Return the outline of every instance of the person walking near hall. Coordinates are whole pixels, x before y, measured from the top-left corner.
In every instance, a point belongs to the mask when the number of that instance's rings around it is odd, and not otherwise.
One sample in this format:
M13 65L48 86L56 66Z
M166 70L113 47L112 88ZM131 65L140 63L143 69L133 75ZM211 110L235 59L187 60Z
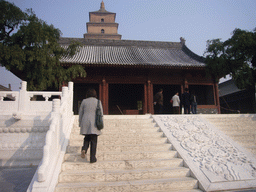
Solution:
M163 89L160 89L158 93L155 95L154 100L155 110L155 114L162 114L163 112Z
M190 96L188 88L185 88L185 91L182 95L182 104L184 107L184 114L190 114Z
M171 102L173 106L173 113L176 114L180 114L180 105L179 92L178 92L172 97Z
M97 128L95 120L96 118L96 110L98 103L98 99L96 99L97 95L96 91L93 89L89 89L86 94L86 99L83 100L80 107L79 112L79 120L80 134L85 136L84 141L81 152L81 158L85 158L87 151L90 145L90 163L95 163L97 160L96 156L97 142L98 136L101 135L101 131ZM102 113L103 115L103 110L101 101L99 104Z
M197 97L194 90L193 90L190 97L191 106L191 110L193 114L197 114Z

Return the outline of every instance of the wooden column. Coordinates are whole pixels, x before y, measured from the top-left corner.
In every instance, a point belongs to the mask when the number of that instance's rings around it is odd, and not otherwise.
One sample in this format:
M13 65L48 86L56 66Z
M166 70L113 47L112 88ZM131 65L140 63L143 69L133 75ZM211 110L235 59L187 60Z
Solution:
M184 90L182 91L185 91L185 88L188 88L188 82L186 78L185 77L184 84Z
M144 83L144 94L143 109L143 114L146 114L148 111L148 94L147 87L147 83Z
M181 93L180 98L184 92L184 87L185 86L181 85Z
M214 83L214 92L215 92L214 96L216 100L216 105L218 110L218 114L221 114L220 106L219 97L218 83Z
M106 114L104 113L105 111L104 103L103 90L103 83L100 83L99 86L99 99L101 100L103 109L103 113Z
M99 85L99 98L102 102L103 105L103 86L101 82Z
M100 85L100 98L102 102L104 113L106 116L109 112L108 107L108 83L106 83L105 77L103 77L102 82Z
M153 114L154 113L153 106L153 88L152 84L150 80L148 80L147 83L147 102L148 108L147 106L148 112L149 113Z
M106 83L105 88L105 102L106 112L105 112L107 116L109 113L109 85L110 84Z
M153 94L153 85L151 82L150 87L150 102L149 100L150 104L150 113L153 114L154 114L153 100L154 95Z
M214 103L214 105L217 106L218 105L217 102L217 95L216 91L217 91L215 86L215 82L212 87L213 87Z

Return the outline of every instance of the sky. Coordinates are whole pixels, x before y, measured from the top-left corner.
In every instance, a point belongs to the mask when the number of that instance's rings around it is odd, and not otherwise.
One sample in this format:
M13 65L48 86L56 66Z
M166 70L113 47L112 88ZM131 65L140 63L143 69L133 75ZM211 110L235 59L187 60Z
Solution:
M181 37L185 38L187 47L196 54L203 56L206 49L206 42L213 39L220 38L223 42L232 36L232 31L237 28L250 31L256 28L256 0L104 0L105 10L116 13L116 22L119 23L118 33L121 35L123 40L168 41L166 42L179 42ZM61 29L62 37L68 37L83 38L83 34L86 33L86 22L89 22L89 12L100 10L100 4L102 0L6 0L18 6L24 12L27 8L32 8L37 17L47 22L47 24L53 24L55 28ZM10 81L7 77L2 83L2 74L7 72L0 68L0 75L1 77L0 84L7 86Z

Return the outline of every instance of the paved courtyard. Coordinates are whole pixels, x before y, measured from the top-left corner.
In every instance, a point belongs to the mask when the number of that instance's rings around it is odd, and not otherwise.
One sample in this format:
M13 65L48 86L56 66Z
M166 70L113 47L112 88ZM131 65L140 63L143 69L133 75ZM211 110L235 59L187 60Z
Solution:
M30 167L24 167L0 168L0 192L26 192L31 180L33 180L32 179L37 168L37 166L34 166Z

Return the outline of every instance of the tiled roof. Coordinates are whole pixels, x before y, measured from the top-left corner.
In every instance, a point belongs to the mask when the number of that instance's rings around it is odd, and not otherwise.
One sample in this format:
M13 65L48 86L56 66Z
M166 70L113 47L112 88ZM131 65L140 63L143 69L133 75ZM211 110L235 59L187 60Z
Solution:
M166 42L144 41L115 40L105 40L91 39L87 40L83 39L79 39L61 38L60 43L63 47L67 47L71 41L79 41L82 45L79 52L77 53L71 58L66 57L61 59L61 63L78 64L98 64L121 65L138 65L159 66L163 66L190 67L204 67L205 65L203 61L203 58L191 52L186 46L179 43Z
M242 91L242 90L238 88L235 84L235 81L232 79L231 79L227 81L219 84L219 95L220 97L228 95Z
M0 91L11 91L11 89L3 86L4 85L0 85Z

